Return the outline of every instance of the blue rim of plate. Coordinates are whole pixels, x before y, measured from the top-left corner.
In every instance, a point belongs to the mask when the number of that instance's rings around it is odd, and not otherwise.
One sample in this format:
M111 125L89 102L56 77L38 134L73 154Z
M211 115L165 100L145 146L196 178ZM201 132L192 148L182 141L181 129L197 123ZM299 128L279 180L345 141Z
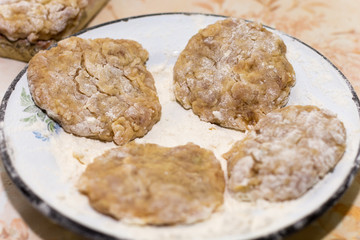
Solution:
M21 178L14 167L10 156L8 152L7 145L5 140L4 125L4 121L5 113L8 101L18 82L26 72L28 65L26 65L22 71L15 78L7 90L0 105L0 154L5 168L9 176L22 193L37 210L54 222L72 231L92 239L101 240L125 240L125 238L119 238L97 231L85 226L78 222L72 220L50 206L41 198L32 191ZM280 239L293 233L300 230L322 215L327 210L337 203L337 202L351 184L358 171L360 164L360 144L352 167L343 183L332 196L315 211L306 216L294 223L272 233L256 238L257 240ZM165 15L181 15L190 16L195 15L210 16L222 18L230 17L222 15L191 12L167 12L165 13L160 13L140 15L120 19L104 23L91 27L85 29L70 36L76 36L101 27L119 22L126 22L133 19L151 17ZM360 101L354 89L349 81L339 69L323 55L314 48L298 39L285 33L281 33L304 45L315 52L330 64L341 76L346 83L352 95L352 99L356 105L360 117ZM266 28L274 30L274 28L264 25ZM50 47L56 46L56 44Z

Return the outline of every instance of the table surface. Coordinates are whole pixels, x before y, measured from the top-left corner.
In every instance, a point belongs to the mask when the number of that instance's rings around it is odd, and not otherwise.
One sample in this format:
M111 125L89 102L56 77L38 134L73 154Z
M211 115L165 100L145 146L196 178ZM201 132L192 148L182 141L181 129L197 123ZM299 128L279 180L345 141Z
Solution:
M237 17L258 21L287 33L298 38L316 49L333 62L345 75L350 81L359 96L360 92L360 27L359 0L223 0L123 0L111 0L88 25L93 26L105 22L130 16L163 12L193 12L212 13ZM11 181L5 171L0 160L0 240L77 239L83 239L82 237L63 228L51 222L32 207ZM325 239L330 240L353 239L360 240L360 174L358 174L350 187L338 203L310 225L286 238L290 240L303 239ZM0 58L0 98L1 100L10 83L25 65L25 63L7 59Z

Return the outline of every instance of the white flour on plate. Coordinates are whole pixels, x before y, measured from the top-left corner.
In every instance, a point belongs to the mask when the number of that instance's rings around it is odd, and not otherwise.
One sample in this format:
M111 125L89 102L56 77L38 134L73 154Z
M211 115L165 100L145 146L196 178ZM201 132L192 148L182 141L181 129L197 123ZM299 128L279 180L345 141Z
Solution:
M278 231L292 225L298 227L306 223L302 219L317 212L326 201L333 201L334 193L343 187L344 182L356 163L356 157L360 140L360 127L356 104L352 98L352 94L342 76L321 56L303 44L280 32L271 29L284 40L288 50L287 57L296 72L296 84L290 94L289 105L298 104L302 105L309 104L325 108L337 113L347 130L347 148L344 156L335 169L298 200L279 203L270 203L266 201L251 203L240 202L234 199L226 191L224 205L207 220L196 224L161 227L129 225L93 210L89 204L87 197L77 191L76 185L80 175L94 158L116 145L111 142L106 143L100 141L77 137L60 130L58 134L53 131L48 131L46 124L21 104L21 100L29 94L25 75L21 77L9 99L5 116L5 127L7 151L16 170L10 173L13 178L19 176L28 187L33 192L43 200L38 207L44 212L50 214L50 206L71 220L89 228L116 238L131 239L181 239L185 240L196 239L245 239L261 237ZM198 30L220 18L209 16L191 16L189 22L188 17L177 15L161 15L148 19L136 18L131 20L131 24L120 22L85 32L81 36L87 38L107 37L118 38L130 38L141 43L149 50L150 58L147 65L154 77L162 106L162 114L161 119L146 136L134 141L155 143L165 146L174 146L191 142L214 151L226 174L226 163L221 155L229 150L232 144L243 137L244 133L203 122L190 110L184 110L175 100L172 88L172 70L174 62L188 40ZM36 123L30 126L22 120L32 117L38 119ZM123 30L114 32L114 28Z
M297 200L279 203L272 203L261 200L254 203L241 202L232 198L229 193L225 191L225 200L223 206L207 220L196 224L165 227L142 226L128 225L101 214L90 208L86 196L81 195L76 189L77 180L86 167L88 163L92 162L93 158L101 154L106 150L117 145L110 143L106 143L95 140L77 137L61 131L57 136L50 138L51 149L61 172L60 178L67 184L71 186L69 190L59 194L57 204L64 205L76 210L76 214L90 215L81 223L114 236L135 239L187 239L209 239L227 236L231 238L241 233L246 239L247 233L253 233L260 229L265 234L272 231L277 225L280 229L284 223L291 224L289 220L294 212L299 211L298 207L303 205L305 201L313 201L305 196L305 200ZM229 150L234 142L243 138L244 132L223 128L216 125L201 121L192 111L183 109L175 100L172 87L172 79L173 64L161 64L148 67L154 78L162 109L161 119L146 136L135 141L139 143L155 143L167 147L182 145L191 142L213 151L219 160L226 176L226 161L220 156ZM312 103L318 105L321 101L313 98L311 92L303 92L299 94L293 93L291 104L299 103L306 104ZM295 49L291 49L292 53L288 56L290 61L301 61ZM309 191L317 191L321 188L317 185ZM323 81L328 80L324 77Z
M185 110L177 103L173 94L172 85L172 65L158 65L148 68L155 80L160 102L162 106L162 118L145 137L134 140L139 143L154 143L168 147L180 145L192 142L213 151L221 163L222 167L226 175L226 161L220 156L224 153L229 150L234 142L243 138L244 134L243 132L223 128L213 124L201 121L191 110ZM131 237L142 239L156 239L163 238L190 239L190 235L197 236L201 235L208 236L219 236L225 233L230 233L235 230L245 232L253 228L258 228L271 222L275 213L278 215L278 207L282 208L282 204L269 203L265 201L260 201L256 204L252 203L241 203L234 199L226 191L224 206L208 220L191 226L183 226L165 227L159 232L159 227L142 227L141 231L135 230L139 227L129 226L128 230L132 232ZM76 204L83 204L87 202L78 198L87 198L76 192L75 186L80 175L85 169L87 164L92 162L93 158L101 154L106 150L116 146L115 144L79 137L61 131L57 136L50 138L51 151L55 157L61 173L61 179L65 182L70 182L74 187L73 191L69 191L67 197L66 194L59 194L59 200L76 208L82 208ZM268 212L268 214L261 214L261 218L257 219L257 217L260 205L263 210ZM189 235L183 233L184 229L190 228L192 233ZM113 219L109 219L120 225L126 225ZM197 224L199 232L196 234ZM286 214L283 210L281 214Z

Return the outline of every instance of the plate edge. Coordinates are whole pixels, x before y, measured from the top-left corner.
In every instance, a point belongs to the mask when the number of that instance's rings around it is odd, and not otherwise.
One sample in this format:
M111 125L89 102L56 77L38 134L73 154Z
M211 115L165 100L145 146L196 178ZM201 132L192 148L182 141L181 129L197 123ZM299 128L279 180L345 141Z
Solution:
M17 173L11 162L5 139L4 124L4 119L8 101L17 84L28 68L28 63L20 72L12 82L5 93L0 106L0 155L4 164L5 169L10 178L21 191L24 196L29 200L32 206L53 221L73 231L94 239L118 239L109 235L92 229L70 219L50 206L32 191L25 183ZM280 239L302 229L324 213L327 210L338 202L345 191L351 184L359 169L360 161L360 145L359 145L353 166L344 181L331 198L324 202L317 211L313 212L292 224L277 231L257 238L257 240ZM179 15L190 16L197 15L224 18L229 16L208 13L190 12L165 12L161 13L146 14L127 17L99 24L82 30L70 36L77 36L92 30L105 26L120 22L125 22L134 19L167 15ZM317 50L304 42L288 34L271 27L264 25L264 27L275 30L300 43L306 46L318 54L332 66L341 76L347 85L352 95L352 99L355 103L360 117L360 101L353 87L350 82L340 70L327 58ZM56 44L50 47L56 46Z

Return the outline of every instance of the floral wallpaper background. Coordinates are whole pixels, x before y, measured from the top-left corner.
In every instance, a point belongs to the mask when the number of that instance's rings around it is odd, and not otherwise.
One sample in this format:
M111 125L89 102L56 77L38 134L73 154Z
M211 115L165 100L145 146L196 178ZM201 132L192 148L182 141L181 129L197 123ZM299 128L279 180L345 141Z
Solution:
M324 55L342 71L352 84L359 96L360 87L360 0L354 0L223 0L127 0L110 0L103 10L91 21L90 26L109 21L129 16L161 12L195 12L210 13L238 17L257 21L280 30L301 40L314 48ZM63 228L52 223L31 207L27 201L16 188L7 175L1 162L0 165L0 174L1 178L0 191L0 240L67 239L83 239L83 238ZM290 240L315 239L338 240L360 240L360 175L358 174L351 186L337 204L331 209L327 211L324 215L302 230L286 238Z

